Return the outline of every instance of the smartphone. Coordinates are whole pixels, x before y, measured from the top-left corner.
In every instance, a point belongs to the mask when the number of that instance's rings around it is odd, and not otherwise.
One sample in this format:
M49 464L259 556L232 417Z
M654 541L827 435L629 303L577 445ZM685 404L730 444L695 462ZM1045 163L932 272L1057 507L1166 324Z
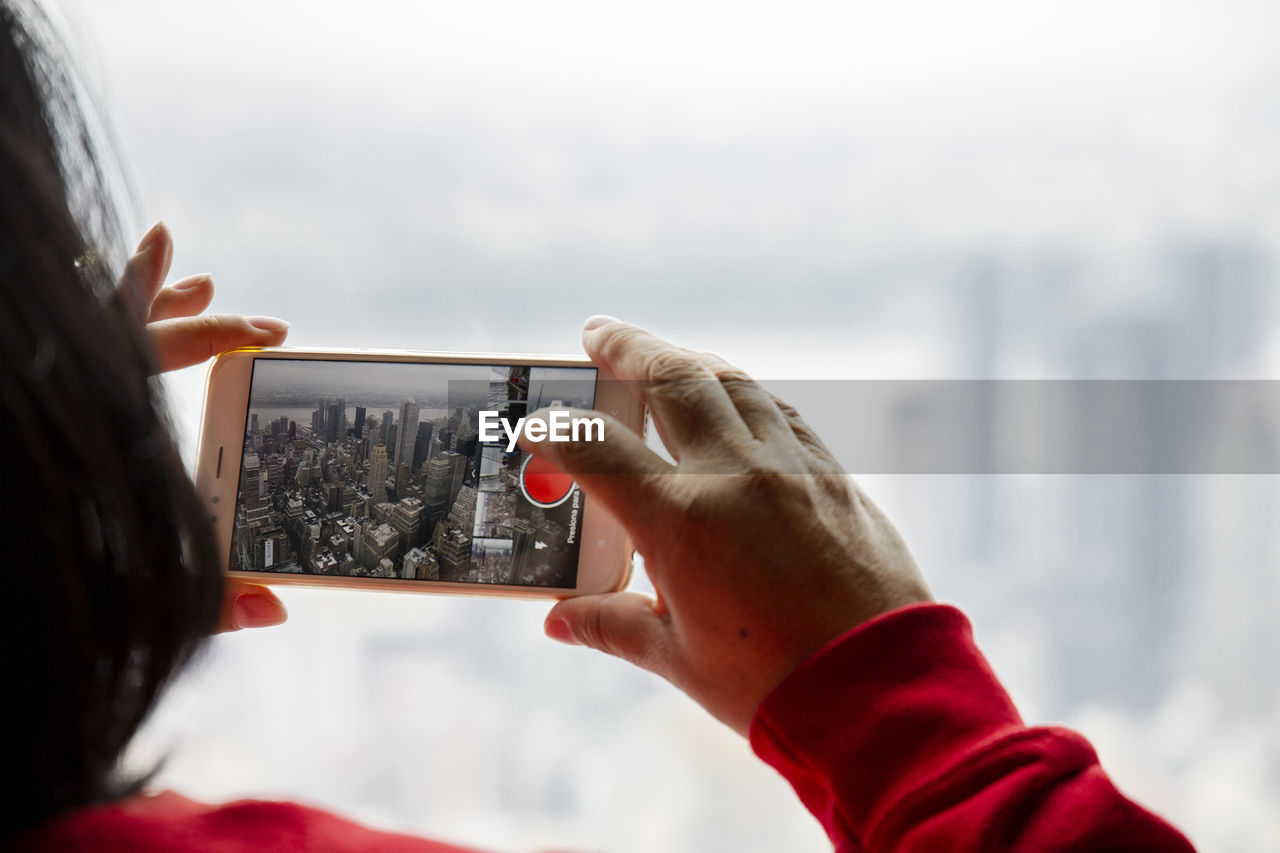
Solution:
M195 485L216 527L219 545L230 576L268 583L525 597L562 597L618 590L628 583L633 547L624 529L566 475L514 444L524 416L544 407L551 409L547 439L602 439L603 421L568 417L569 408L609 412L630 430L644 431L644 408L618 381L583 357L565 357L245 347L216 356L208 373Z

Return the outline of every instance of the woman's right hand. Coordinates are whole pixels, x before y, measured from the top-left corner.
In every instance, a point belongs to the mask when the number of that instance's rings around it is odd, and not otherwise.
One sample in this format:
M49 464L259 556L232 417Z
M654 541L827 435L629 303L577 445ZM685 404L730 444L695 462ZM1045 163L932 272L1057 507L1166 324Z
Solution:
M899 534L789 405L777 400L744 373L715 356L684 350L638 327L606 317L592 317L584 329L584 346L595 362L632 385L648 406L666 446L679 463L673 467L655 454L638 435L606 416L604 441L522 444L566 471L628 529L658 594L656 599L628 591L559 601L546 617L546 632L552 638L605 651L663 676L744 736L761 701L785 676L822 647L856 625L897 607L932 600L926 583Z

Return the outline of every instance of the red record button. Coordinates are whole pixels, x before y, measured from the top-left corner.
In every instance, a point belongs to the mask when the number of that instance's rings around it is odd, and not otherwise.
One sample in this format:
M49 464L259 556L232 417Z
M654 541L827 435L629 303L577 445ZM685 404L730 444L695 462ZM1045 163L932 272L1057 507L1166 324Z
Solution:
M522 493L533 504L547 508L555 507L567 499L575 487L572 477L559 469L543 458L533 455L527 455L521 469L520 482Z

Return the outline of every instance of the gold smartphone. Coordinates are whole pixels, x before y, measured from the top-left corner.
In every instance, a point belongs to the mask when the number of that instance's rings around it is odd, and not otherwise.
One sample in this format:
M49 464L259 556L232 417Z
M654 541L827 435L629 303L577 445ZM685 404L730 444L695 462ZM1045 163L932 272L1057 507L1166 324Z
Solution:
M569 409L605 411L639 434L644 428L644 406L606 372L582 357L269 348L244 348L220 354L209 367L195 484L214 522L229 575L258 582L426 592L552 598L620 590L630 578L633 547L624 529L568 477L515 444L523 418L541 408L551 409L543 438L601 440L604 425L596 419L567 417Z

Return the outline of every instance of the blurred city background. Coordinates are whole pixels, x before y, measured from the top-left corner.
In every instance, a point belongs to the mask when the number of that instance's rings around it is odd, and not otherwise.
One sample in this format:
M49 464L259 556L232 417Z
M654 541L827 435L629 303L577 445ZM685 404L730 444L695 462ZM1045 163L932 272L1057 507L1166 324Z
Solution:
M271 314L292 320L291 345L577 353L579 324L589 313L613 313L772 378L1276 378L1280 361L1274 294L1280 269L1280 6L1260 0L908 3L894 4L690 2L286 3L62 0L69 30L137 188L137 233L162 216L178 241L173 274L214 273L217 311ZM220 637L147 728L137 756L169 755L158 782L199 798L292 797L369 821L501 850L823 851L829 844L786 785L739 740L662 681L613 660L543 639L539 603L284 590L292 618L284 627ZM1280 849L1280 488L1267 476L884 476L861 478L909 541L939 596L967 609L983 646L1029 719L1063 722L1086 733L1122 790L1167 815L1207 851ZM173 376L171 400L189 458L194 452L204 371ZM823 430L840 430L840 419L810 413Z

